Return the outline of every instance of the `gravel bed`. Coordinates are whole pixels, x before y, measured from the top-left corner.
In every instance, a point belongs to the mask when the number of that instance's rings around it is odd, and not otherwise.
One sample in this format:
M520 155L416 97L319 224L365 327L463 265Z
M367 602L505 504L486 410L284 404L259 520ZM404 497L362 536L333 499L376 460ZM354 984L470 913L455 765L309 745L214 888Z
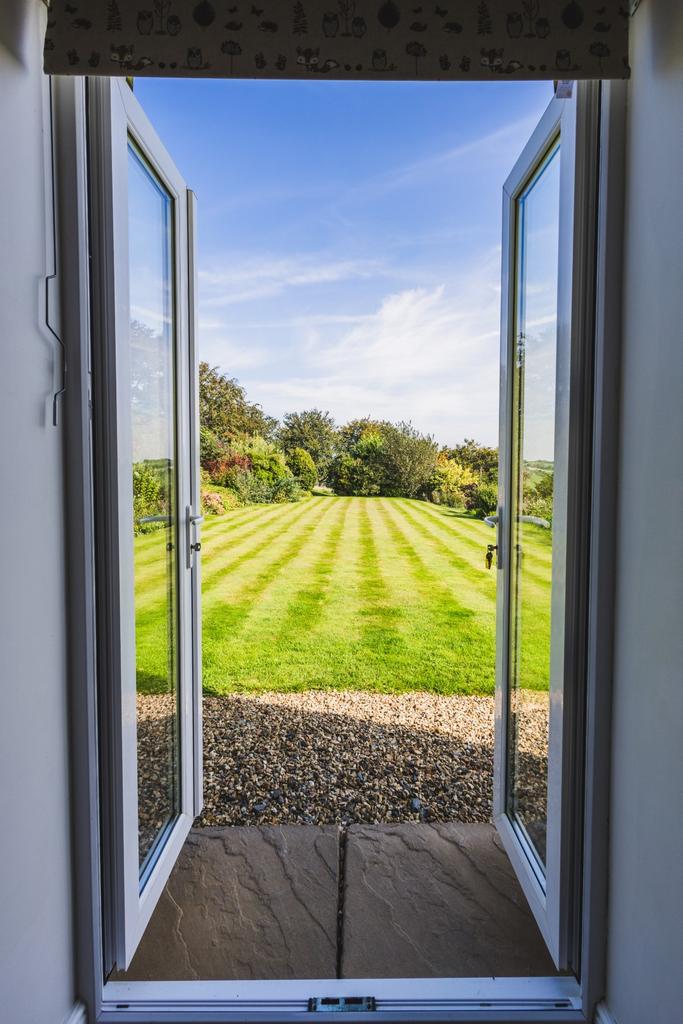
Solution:
M176 789L175 738L175 698L169 695L150 696L137 695L137 725L139 857L141 863L150 850L158 833L173 813L177 798Z
M494 701L491 697L443 696L422 692L393 695L355 691L309 691L298 693L267 693L206 697L203 702L204 738L204 811L197 825L337 824L436 821L489 822L492 812ZM544 818L547 703L540 695L525 695L518 772L530 818ZM140 773L145 777L144 728L152 737L159 734L149 724L168 715L169 697L139 696L142 728L139 739ZM150 744L150 758L155 758L155 746ZM159 777L150 767L150 781Z

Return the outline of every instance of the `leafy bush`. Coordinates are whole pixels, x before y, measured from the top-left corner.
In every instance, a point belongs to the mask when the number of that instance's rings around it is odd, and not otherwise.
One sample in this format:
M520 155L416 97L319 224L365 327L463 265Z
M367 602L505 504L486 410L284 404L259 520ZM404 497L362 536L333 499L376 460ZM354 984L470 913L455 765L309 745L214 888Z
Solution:
M276 503L281 503L298 501L308 493L308 489L303 488L300 482L292 476L288 476L277 482L272 488L270 494L269 501Z
M288 413L284 416L281 428L278 433L278 438L284 450L288 454L297 448L307 451L313 459L319 481L327 483L327 473L337 445L337 434L334 422L329 413L316 409L295 413Z
M234 493L240 504L244 505L253 503L268 502L270 488L255 477L250 468L235 465L224 473L221 479L222 486Z
M164 523L145 523L141 522L144 518L165 514L167 505L163 480L162 469L147 462L141 462L133 465L133 510L134 530L135 534L147 533L164 527Z
M524 507L524 514L539 517L552 523L553 513L553 501L554 475L552 470L541 474L532 486L525 488Z
M199 436L200 458L200 465L203 467L217 463L222 458L224 451L224 447L213 432L207 427L201 426Z
M309 452L302 448L293 448L286 456L287 465L293 475L300 483L305 490L312 490L316 483L317 477L317 473L315 464Z
M442 452L438 456L436 469L430 481L430 494L431 500L438 504L444 504L456 508L466 507L470 491L477 483L476 478L468 467L462 465Z
M498 495L497 484L485 481L481 481L474 484L468 491L466 503L466 508L480 518L484 518L495 513L497 509Z
M339 451L329 470L329 481L338 494L398 496L414 497L418 495L432 476L436 464L437 452L436 445L430 437L421 434L408 423L391 424L387 421L353 420L339 431Z
M493 482L497 479L498 469L498 449L482 445L474 440L466 438L463 443L451 449L445 449L446 455L468 469L476 476L488 482Z
M218 492L202 492L202 510L205 515L222 515L226 511L224 502L222 497Z
M350 453L343 453L337 456L330 467L329 476L336 494L341 495L371 496L380 494L380 481L377 467Z
M258 436L235 442L231 447L231 452L248 460L251 471L257 480L272 487L282 480L291 475L285 459L284 453L273 443L262 437Z
M243 453L228 448L223 450L223 454L217 460L208 462L205 467L210 481L221 486L230 487L232 479L235 470L250 471L252 466L251 459Z
M397 424L382 424L384 460L384 473L381 493L390 496L415 497L421 492L434 471L437 459L437 448L432 438L421 434L409 423L401 422Z
M206 515L220 515L230 511L241 507L241 502L237 496L233 491L214 484L207 487L202 487L202 509Z

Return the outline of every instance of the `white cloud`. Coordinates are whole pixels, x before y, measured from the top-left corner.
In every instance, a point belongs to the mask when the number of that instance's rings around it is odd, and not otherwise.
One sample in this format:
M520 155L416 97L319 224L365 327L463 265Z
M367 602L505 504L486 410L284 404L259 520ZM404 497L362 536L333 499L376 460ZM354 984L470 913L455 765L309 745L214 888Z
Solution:
M219 271L199 270L199 281L202 309L219 308L235 304L278 295L290 288L335 283L348 280L376 277L386 272L379 261L350 259L331 261L311 255L281 259L260 259L256 261L251 257L246 261L236 254L223 261L229 264L228 269Z
M423 159L400 165L383 173L372 176L357 184L349 187L343 194L343 203L356 202L384 195L390 191L406 188L413 190L426 184L434 178L443 183L444 176L456 173L458 164L466 160L470 173L476 161L503 163L509 162L511 166L519 152L520 142L528 136L535 125L537 119L533 116L505 124L500 128L431 154Z
M286 379L262 373L248 378L248 391L271 413L281 416L284 412L313 405L329 409L339 422L364 414L396 420L411 419L418 428L433 433L441 442L455 442L467 434L492 443L497 437L499 317L498 257L495 253L459 281L405 289L386 295L373 314L364 316L331 339L314 317L299 334Z

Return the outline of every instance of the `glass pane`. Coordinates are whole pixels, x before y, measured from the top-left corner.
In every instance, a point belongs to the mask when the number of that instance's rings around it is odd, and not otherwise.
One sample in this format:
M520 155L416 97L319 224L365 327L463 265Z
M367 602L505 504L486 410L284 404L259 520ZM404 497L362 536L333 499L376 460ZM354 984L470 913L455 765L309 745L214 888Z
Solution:
M560 168L559 145L544 162L520 198L518 207L517 250L516 342L512 431L511 540L510 577L510 632L508 772L508 810L515 821L524 829L543 867L546 859L548 731L550 695L552 543L552 518L554 465Z
M135 633L136 655L139 860L141 876L152 860L162 833L178 811L179 776L177 574L177 523L175 514L177 481L173 287L173 200L132 145L128 151L130 336L135 572Z

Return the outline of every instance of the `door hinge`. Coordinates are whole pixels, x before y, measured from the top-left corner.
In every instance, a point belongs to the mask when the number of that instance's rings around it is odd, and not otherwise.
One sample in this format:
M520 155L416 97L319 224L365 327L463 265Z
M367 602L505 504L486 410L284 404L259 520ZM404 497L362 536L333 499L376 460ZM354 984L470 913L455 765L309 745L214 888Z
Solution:
M361 1012L376 1011L376 997L315 997L308 1000L308 1012Z

